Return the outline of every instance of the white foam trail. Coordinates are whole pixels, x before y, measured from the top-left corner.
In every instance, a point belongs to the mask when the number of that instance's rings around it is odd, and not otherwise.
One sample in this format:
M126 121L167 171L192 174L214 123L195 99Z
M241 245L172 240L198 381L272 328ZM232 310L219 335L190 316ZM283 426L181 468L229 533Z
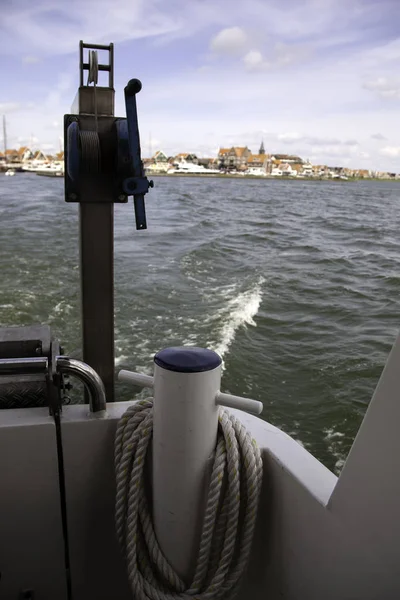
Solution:
M120 355L116 357L115 358L115 366L120 366L120 365L125 363L126 365L131 359L132 358L126 355Z
M251 289L241 293L228 302L228 306L223 309L223 314L228 315L219 332L219 341L210 347L223 358L227 352L235 337L237 330L242 326L248 325L257 326L253 318L258 313L262 298L262 284L265 278L260 278Z
M346 454L343 450L342 446L344 441L340 438L346 437L344 433L337 431L332 428L324 429L325 437L324 438L328 445L328 450L331 454L336 460L334 468L334 472L339 475L345 463L346 458Z

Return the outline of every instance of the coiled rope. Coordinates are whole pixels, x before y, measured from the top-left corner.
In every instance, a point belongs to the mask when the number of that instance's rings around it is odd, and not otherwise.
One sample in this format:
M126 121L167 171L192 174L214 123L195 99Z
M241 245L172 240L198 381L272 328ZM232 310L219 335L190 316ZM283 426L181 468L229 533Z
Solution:
M89 131L83 130L79 132L79 136L81 153L81 168L84 173L96 174L100 172L101 159L100 148L100 142L98 133L95 131Z
M188 587L169 564L163 555L156 539L146 496L144 480L146 457L152 435L153 419L153 399L146 399L130 406L118 423L115 441L116 497L116 527L118 539L125 557L130 584L135 600L175 600L188 599L211 600L232 598L235 594L249 557L256 519L262 480L262 461L258 447L240 421L222 407L219 413L219 428L195 573L192 584Z

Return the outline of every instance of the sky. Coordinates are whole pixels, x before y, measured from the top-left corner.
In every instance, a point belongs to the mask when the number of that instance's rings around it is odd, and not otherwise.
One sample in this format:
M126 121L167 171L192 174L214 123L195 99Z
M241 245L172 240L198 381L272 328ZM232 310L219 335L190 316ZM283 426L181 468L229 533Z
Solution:
M246 146L255 154L263 140L267 153L295 153L315 164L400 172L400 0L200 0L0 0L0 114L6 114L9 147L32 145L48 152L59 151L61 142L63 115L69 112L78 87L78 56L79 40L89 43L115 44L116 116L125 116L123 89L130 78L138 77L144 87L137 98L143 157L160 149L169 155L181 152L195 152L200 156L216 156L219 147Z

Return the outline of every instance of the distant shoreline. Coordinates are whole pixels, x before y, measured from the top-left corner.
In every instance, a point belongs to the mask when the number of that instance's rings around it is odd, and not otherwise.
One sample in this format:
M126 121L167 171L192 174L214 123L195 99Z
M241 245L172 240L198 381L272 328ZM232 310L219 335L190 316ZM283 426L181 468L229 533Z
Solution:
M312 177L275 176L249 175L225 174L176 173L146 173L147 178L160 177L166 177L170 178L175 177L192 178L190 177L209 178L230 179L245 180L252 179L273 181L277 181L281 180L288 181L329 182L342 183L352 183L362 181L373 181L383 183L396 181L400 183L400 179L390 178L392 179L376 178L350 178L346 179L336 178Z
M191 178L195 177L213 179L211 178L225 179L248 180L287 181L327 182L344 183L353 183L361 181L372 181L382 183L393 182L395 181L400 182L400 178L398 179L392 178L388 179L380 178L364 178L360 177L344 179L338 178L314 177L273 176L251 175L240 175L232 173L228 174L204 173L206 174L196 173L158 173L146 173L147 179L162 177L166 177L171 178L175 177L186 178ZM29 171L19 171L15 169L19 174L28 173L33 173ZM6 169L0 168L0 175L5 173ZM14 167L7 167L12 169Z

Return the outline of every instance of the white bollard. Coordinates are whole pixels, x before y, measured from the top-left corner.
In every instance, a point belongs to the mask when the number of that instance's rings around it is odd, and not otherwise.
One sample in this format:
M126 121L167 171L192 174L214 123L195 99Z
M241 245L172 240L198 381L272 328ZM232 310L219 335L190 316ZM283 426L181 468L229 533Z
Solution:
M153 516L156 535L163 553L176 572L189 584L194 572L199 543L211 466L216 443L218 423L218 407L214 399L220 387L221 373L221 359L214 351L194 347L167 348L155 355L153 445Z

